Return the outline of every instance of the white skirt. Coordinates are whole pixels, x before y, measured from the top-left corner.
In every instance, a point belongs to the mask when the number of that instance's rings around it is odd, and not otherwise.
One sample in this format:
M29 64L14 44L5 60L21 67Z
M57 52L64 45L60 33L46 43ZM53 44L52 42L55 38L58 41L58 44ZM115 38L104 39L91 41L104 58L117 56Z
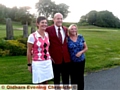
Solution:
M35 83L42 83L43 82L54 78L52 65L52 61L50 60L47 60L43 61L32 61L32 82Z

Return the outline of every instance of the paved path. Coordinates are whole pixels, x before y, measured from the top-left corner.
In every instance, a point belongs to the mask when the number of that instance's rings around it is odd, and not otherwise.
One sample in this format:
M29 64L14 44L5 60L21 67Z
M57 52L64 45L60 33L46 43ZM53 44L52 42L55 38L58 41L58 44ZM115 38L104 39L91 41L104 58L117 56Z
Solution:
M86 76L85 77L85 90L120 90L120 67L115 67L117 68L114 68L107 70L102 71L94 73L91 73Z

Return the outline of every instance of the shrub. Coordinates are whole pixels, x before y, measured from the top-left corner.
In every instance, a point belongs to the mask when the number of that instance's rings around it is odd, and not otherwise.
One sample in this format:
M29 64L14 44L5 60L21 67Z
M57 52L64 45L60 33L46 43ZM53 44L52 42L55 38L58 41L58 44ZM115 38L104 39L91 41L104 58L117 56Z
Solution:
M26 49L25 44L21 43L17 40L8 40L7 43L8 43L6 47L6 49L10 50L10 55L14 56L19 55L26 55Z
M26 48L27 46L27 38L17 38L19 39L15 39L17 40L21 43L25 45Z
M26 55L27 45L27 38L24 38L20 37L15 40L10 40L0 39L0 56L9 56L7 55L11 56L15 56L18 55L16 56L21 55Z
M10 54L10 50L6 48L7 44L7 41L3 39L0 39L0 56L8 56Z
M25 44L25 47L27 47L27 38L23 38L23 36L18 36L14 37L14 40L16 40L20 42L21 43Z
M5 50L6 49L7 41L3 39L0 39L0 49Z
M10 51L8 50L4 50L0 49L0 56L8 56Z
M25 44L27 43L26 40L28 39L20 38L17 40L8 40L0 39L0 56L6 56L10 55L11 56L22 55L26 55L26 49L27 45Z

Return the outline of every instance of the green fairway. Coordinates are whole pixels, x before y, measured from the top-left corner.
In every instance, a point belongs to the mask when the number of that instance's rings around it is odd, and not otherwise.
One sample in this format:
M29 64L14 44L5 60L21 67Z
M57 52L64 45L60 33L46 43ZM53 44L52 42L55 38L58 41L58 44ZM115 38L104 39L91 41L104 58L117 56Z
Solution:
M120 65L120 30L118 29L114 29L96 28L80 28L79 31L79 33L83 35L88 46L88 50L86 53L86 60L85 73L93 72L96 71L105 69ZM4 83L5 84L28 84L32 82L31 79L32 76L31 75L28 71L27 68L27 61L25 56L11 56L13 57L7 56L9 57L0 57L0 67L1 65L0 72L0 84ZM5 36L6 34L5 29L5 25L0 25L0 38L6 37ZM22 30L19 30L15 29L14 31L14 35L17 36L22 35ZM22 28L18 25L17 27L17 25L13 27L20 28ZM48 83L53 83L52 81Z
M88 51L86 53L86 66L85 71L88 72L104 69L109 68L111 67L120 65L120 45L119 47L120 43L120 30L116 29L79 29L79 33L81 33L84 37L88 46Z
M25 83L30 84L31 82L31 73L28 72L27 67L27 61L25 56L15 56L13 57L3 57L5 58L1 57L0 58L0 67L1 65L0 72L0 84L7 84L5 83L10 84L27 84Z
M18 36L22 36L23 34L23 26L19 24L14 23L13 26L13 31L14 37ZM0 24L0 38L5 38L6 36L6 25L4 25ZM31 27L29 25L28 30L29 35L30 33L30 29Z
M25 56L12 56L10 57L0 57L0 84L32 84L32 74L28 71L27 64L27 60ZM50 82L49 80L49 83L53 83L52 79Z

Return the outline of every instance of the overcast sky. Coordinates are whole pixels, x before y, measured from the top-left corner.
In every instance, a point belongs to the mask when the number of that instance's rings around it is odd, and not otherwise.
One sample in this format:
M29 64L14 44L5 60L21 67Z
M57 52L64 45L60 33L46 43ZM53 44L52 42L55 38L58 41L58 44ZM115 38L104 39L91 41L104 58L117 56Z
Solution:
M119 11L120 7L120 0L53 0L51 1L55 1L56 4L60 3L64 3L68 5L69 7L69 9L70 13L69 13L67 18L63 21L72 22L77 22L79 21L81 16L87 14L89 11L94 10L98 11L107 10L113 12L113 14L119 18L120 20L120 9ZM40 0L0 0L0 4L3 4L8 7L18 6L16 7L25 6L30 6L32 8L31 12L37 13L35 9L35 3L36 3Z

